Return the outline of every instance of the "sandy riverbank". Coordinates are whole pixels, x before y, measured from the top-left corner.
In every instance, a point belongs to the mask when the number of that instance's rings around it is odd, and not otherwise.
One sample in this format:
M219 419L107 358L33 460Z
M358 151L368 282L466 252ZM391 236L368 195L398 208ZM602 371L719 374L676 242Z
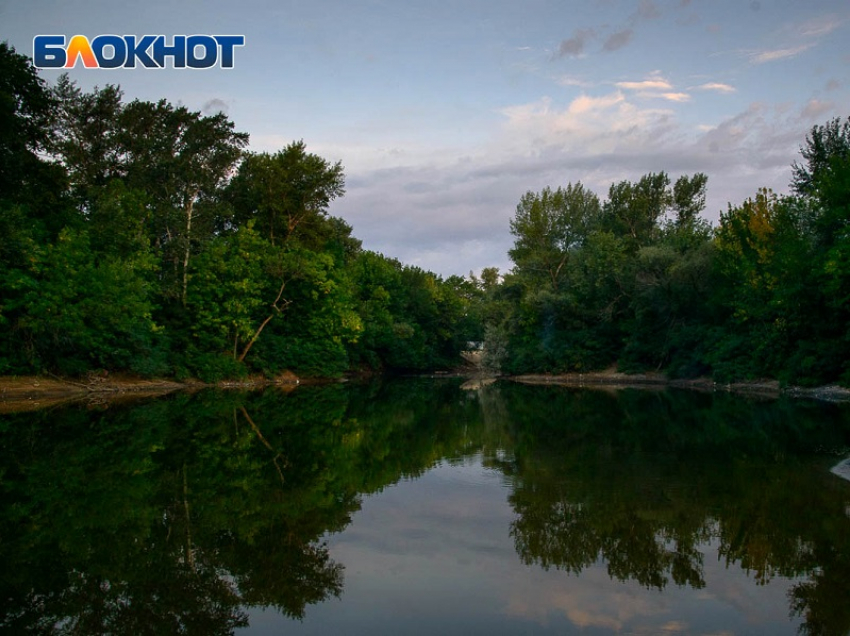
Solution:
M208 384L195 380L184 382L166 379L149 379L117 374L79 379L37 376L22 376L0 377L0 413L30 411L63 404L82 401L95 404L122 402L159 396L176 391L195 390L206 388L248 389L272 385L291 390L302 381L293 374L283 374L273 381L261 376L251 377L241 380Z

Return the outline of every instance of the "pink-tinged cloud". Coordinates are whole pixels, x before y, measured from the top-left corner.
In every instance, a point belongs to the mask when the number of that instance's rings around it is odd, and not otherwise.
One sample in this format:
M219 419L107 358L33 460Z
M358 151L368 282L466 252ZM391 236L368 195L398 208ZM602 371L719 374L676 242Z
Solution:
M811 99L806 105L801 114L803 119L812 120L818 120L822 119L832 112L835 108L835 104L833 102Z

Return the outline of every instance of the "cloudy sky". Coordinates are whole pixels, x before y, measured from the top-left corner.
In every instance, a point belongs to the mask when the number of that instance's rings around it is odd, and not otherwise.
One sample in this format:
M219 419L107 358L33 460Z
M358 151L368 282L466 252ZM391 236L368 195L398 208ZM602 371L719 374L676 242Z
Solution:
M709 175L707 219L716 220L728 202L739 203L762 186L786 193L792 164L811 126L850 115L850 4L845 0L433 0L223 0L120 3L112 1L0 0L0 37L30 56L34 35L165 34L244 34L246 41L230 70L73 69L70 76L85 88L119 83L128 99L164 99L206 112L224 111L251 139L252 151L273 151L302 138L310 151L345 165L347 194L330 211L347 220L366 247L448 276L488 266L511 267L506 253L512 242L508 223L523 192L580 181L605 198L610 183L664 169L673 177L700 171ZM52 84L60 72L46 69L40 75Z

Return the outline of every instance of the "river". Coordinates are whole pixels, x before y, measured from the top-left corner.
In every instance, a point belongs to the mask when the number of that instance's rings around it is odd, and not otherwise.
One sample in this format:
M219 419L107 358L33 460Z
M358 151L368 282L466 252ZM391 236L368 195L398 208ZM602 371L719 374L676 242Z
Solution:
M85 405L0 416L0 632L57 634L850 634L850 484L829 470L850 452L850 407L791 399L761 399L679 390L592 390L502 383L464 391L459 379L413 379L256 392L214 391L175 394L138 404Z

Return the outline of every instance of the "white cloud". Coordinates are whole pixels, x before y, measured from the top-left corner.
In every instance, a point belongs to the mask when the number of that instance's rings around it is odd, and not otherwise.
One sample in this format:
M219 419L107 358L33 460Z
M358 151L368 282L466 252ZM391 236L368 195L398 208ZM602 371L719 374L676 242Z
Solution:
M724 93L732 93L737 91L733 86L727 84L714 82L709 83L705 83L701 85L693 87L696 90L714 91Z
M760 64L795 57L801 53L813 47L815 44L809 43L789 48L769 50L754 52L750 53L750 59L753 64Z
M803 37L808 37L817 38L828 34L842 26L844 21L834 16L822 16L805 22L796 28L797 33Z
M625 98L622 93L618 92L606 96L596 97L591 97L586 95L582 95L572 101L568 109L567 114L572 115L577 115L587 113L597 112L611 108L611 107L625 102Z
M689 94L681 92L665 92L657 96L675 102L688 102L691 98Z
M640 101L638 93L617 88L602 94L585 93L565 102L549 97L501 108L502 122L484 142L463 149L421 143L386 144L386 151L371 150L365 141L363 147L322 145L309 148L327 158L344 157L347 177L347 195L333 205L331 213L346 218L366 247L443 274L464 274L484 266L511 267L506 254L512 242L507 225L521 196L528 191L580 181L603 197L612 182L637 179L649 172L665 170L672 176L702 172L709 174L707 217L714 222L729 201L736 205L765 185L779 192L787 191L791 166L813 121L822 121L828 103L811 101L806 108L783 109L756 102L737 115L697 126L677 119L675 111Z
M586 88L594 85L593 83L583 79L569 76L560 76L555 79L555 81L558 85L565 86L573 86Z
M530 146L538 149L571 147L584 152L609 152L633 143L639 145L658 133L657 126L672 115L672 110L656 108L643 108L630 101L622 91L618 90L607 94L596 96L582 94L560 108L554 105L551 98L545 97L537 101L506 108L500 112L507 118L503 129L514 145Z
M622 81L614 83L616 87L624 90L635 91L637 95L642 98L655 99L663 99L675 102L685 102L690 100L690 95L684 92L676 91L673 85L666 79L662 75L660 71L653 71L646 79L639 81Z
M666 90L672 89L673 87L668 81L661 79L648 79L641 81L635 81L617 82L615 85L619 88L630 90L647 90L651 89Z
M539 101L531 103L503 108L500 112L507 117L509 121L509 125L518 126L522 126L536 118L547 115L549 111L551 103L551 98L547 97L543 97Z
M795 57L817 45L819 39L844 25L844 20L831 15L814 18L799 24L789 24L779 32L781 39L797 44L779 48L750 51L744 51L752 64L762 64Z

